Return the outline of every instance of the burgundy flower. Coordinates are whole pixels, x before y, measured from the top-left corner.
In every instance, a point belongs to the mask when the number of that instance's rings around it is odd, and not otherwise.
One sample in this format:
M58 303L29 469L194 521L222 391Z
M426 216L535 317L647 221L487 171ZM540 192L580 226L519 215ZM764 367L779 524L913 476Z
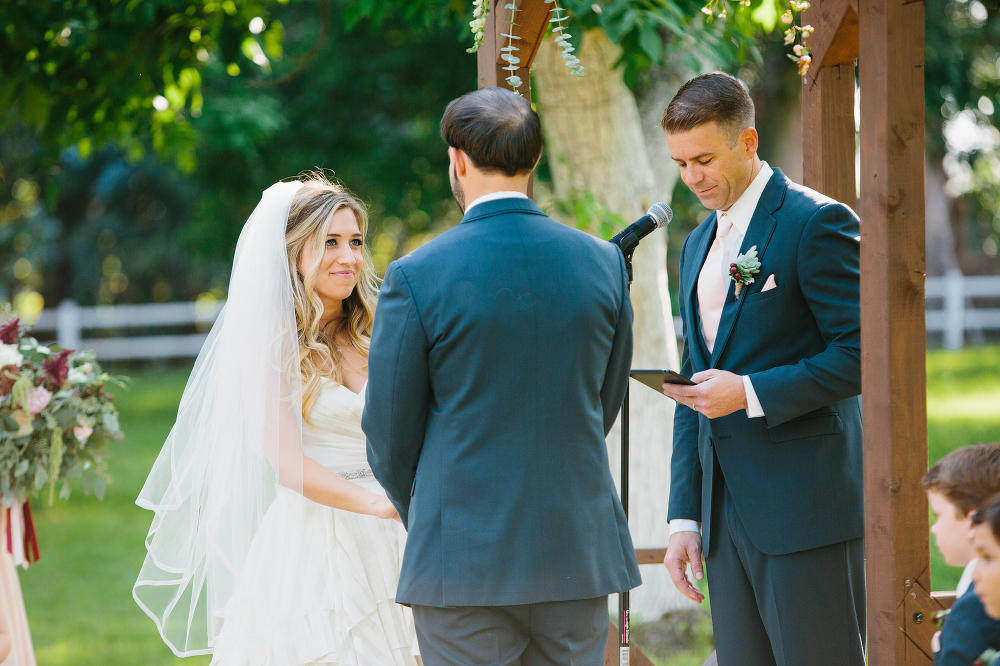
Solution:
M19 319L15 318L0 327L0 341L4 344L14 344L18 342L19 328Z
M59 389L66 380L68 373L68 364L67 359L73 350L62 350L55 356L44 361L44 368L48 375L55 389Z

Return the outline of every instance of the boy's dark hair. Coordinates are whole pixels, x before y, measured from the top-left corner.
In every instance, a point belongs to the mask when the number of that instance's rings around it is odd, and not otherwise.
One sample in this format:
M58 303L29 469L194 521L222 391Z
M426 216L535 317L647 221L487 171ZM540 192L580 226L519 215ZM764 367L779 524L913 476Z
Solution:
M541 153L542 138L539 118L526 99L511 91L496 87L488 87L471 92L454 100L447 106L440 124L441 136L449 146L463 150L477 168L488 173L502 172L510 177L529 172L533 169Z
M971 521L972 525L988 524L990 527L995 539L1000 543L1000 495L993 497L974 513Z
M921 485L924 490L938 492L957 508L961 515L965 516L979 508L992 497L1000 493L1000 443L987 443L960 448L948 454L932 467L921 480Z
M739 135L744 129L755 126L754 105L745 87L738 79L723 73L707 73L691 79L681 87L664 112L661 122L662 128L669 134L685 132L706 123L715 121L722 131L728 134L731 141L735 142Z

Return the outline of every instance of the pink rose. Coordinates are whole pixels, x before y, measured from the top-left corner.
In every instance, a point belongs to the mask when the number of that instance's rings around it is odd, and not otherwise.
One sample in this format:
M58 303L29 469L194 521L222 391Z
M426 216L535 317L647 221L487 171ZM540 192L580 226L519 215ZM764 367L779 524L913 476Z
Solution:
M85 443L92 434L94 429L84 420L80 414L77 415L77 420L80 425L79 427L74 427L73 430L75 436L81 444Z
M42 386L37 386L32 389L28 398L27 409L30 414L35 415L43 411L51 401L53 394Z

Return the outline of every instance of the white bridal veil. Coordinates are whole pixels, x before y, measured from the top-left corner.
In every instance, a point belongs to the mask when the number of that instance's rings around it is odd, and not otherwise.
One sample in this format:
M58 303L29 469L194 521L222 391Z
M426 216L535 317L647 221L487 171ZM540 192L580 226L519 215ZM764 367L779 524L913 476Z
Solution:
M278 183L267 189L242 231L236 251L227 302L201 350L184 391L174 425L135 503L155 513L146 541L147 555L133 590L134 599L155 622L163 639L179 657L210 652L222 625L222 616L261 520L274 498L278 484L302 492L301 412L301 379L292 292L284 239L290 202L302 183Z

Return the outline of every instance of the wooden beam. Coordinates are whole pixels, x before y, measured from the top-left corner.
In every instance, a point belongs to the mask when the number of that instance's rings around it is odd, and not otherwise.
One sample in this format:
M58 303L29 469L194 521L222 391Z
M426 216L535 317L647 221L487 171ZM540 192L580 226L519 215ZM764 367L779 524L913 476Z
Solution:
M924 291L925 257L924 206L924 3L920 0L859 0L861 111L861 312L867 580L868 662L871 666L930 664L925 627L916 622L912 609L930 602L929 539L927 501L918 481L927 469L927 450Z
M603 662L604 666L619 666L619 645L618 628L614 623L610 623L608 640L606 644L604 660ZM630 666L654 666L650 660L636 645L630 643L629 650L629 662Z
M812 71L818 72L824 67L852 63L859 57L859 46L858 0L817 0L803 13L802 20L803 25L810 25L816 30L807 42L811 49Z
M804 184L857 210L857 193L855 172L856 132L854 113L855 80L853 63L823 67L818 71L815 78L804 77L802 87L803 153L803 178Z
M663 564L666 552L666 548L643 548L635 550L638 564L643 565L650 565Z
M496 36L497 18L496 6L498 0L488 0L490 10L486 17L483 30L484 38L477 55L478 75L478 88L491 87L496 87L503 77L498 77L499 71L496 65L496 60L498 56Z

